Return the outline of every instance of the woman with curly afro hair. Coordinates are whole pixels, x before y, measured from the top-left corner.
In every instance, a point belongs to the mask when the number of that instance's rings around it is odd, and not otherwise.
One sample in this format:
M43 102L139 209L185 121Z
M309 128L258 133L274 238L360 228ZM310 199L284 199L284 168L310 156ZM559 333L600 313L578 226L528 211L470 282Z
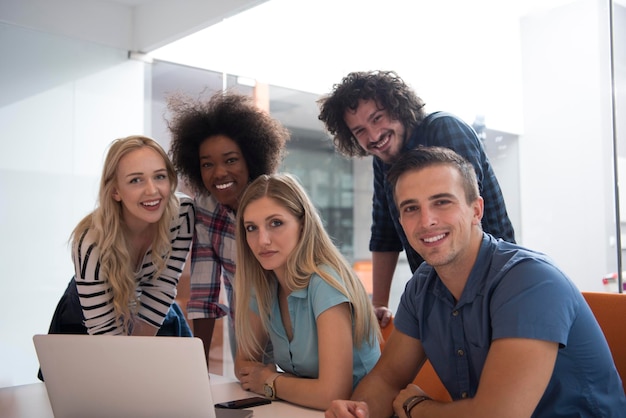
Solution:
M191 294L187 308L188 316L193 322L194 334L203 340L208 363L212 335L216 319L228 315L231 352L235 353L236 345L233 328L234 314L233 291L236 259L235 222L239 199L250 182L261 175L275 173L284 156L286 142L289 138L289 131L266 112L256 106L251 98L237 93L220 91L207 100L195 99L179 93L168 98L169 119L168 126L172 134L170 153L171 159L181 178L185 181L195 194L196 219L191 259ZM228 306L218 303L222 282L226 291Z

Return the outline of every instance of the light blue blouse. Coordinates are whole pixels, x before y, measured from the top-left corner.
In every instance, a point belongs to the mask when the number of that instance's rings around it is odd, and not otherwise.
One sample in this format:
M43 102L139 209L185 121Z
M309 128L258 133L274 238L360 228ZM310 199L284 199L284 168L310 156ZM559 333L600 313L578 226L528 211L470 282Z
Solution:
M317 378L319 374L319 364L318 337L316 319L323 312L332 307L348 301L347 297L327 283L319 275L315 274L311 278L307 288L292 292L288 297L289 312L293 329L293 339L289 341L283 325L277 297L273 300L269 320L269 332L274 352L274 358L277 365L284 371L300 377ZM353 347L353 388L373 368L380 355L380 348L376 341L372 346L368 341L364 341L359 348ZM251 309L258 314L258 305L254 295L251 299ZM327 269L341 284L343 281L334 270Z

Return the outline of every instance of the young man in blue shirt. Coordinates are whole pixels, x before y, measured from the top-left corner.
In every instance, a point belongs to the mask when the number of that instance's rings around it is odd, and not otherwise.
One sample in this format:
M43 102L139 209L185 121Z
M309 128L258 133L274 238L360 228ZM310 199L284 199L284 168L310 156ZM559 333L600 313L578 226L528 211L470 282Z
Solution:
M482 417L623 417L626 410L626 398L605 337L579 290L547 256L495 238L481 229L485 200L480 196L475 173L470 163L448 148L432 147L412 150L399 158L387 175L393 188L402 226L411 245L425 260L408 283L402 296L394 322L395 327L376 366L358 385L350 401L334 401L325 417L389 417L393 411L400 417ZM443 403L432 400L417 386L411 383L426 359L430 361L454 401Z

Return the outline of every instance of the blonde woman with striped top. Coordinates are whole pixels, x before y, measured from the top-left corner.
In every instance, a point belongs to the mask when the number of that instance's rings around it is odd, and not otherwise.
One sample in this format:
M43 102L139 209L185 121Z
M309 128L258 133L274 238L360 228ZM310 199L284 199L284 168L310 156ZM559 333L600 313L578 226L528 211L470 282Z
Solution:
M177 177L169 158L157 142L144 136L133 136L113 141L107 155L100 184L99 204L95 210L80 221L72 233L72 253L75 269L75 281L86 328L89 334L156 335L169 312L177 292L177 286L191 245L194 221L194 207L190 198L176 193Z

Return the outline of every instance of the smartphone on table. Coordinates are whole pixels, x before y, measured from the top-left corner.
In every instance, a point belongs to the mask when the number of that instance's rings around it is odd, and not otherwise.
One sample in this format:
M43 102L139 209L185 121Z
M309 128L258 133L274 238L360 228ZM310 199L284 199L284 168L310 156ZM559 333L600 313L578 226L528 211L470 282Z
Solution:
M241 399L228 401L215 404L215 408L240 409L248 408L263 405L270 404L271 400L263 397L257 396L246 398Z

